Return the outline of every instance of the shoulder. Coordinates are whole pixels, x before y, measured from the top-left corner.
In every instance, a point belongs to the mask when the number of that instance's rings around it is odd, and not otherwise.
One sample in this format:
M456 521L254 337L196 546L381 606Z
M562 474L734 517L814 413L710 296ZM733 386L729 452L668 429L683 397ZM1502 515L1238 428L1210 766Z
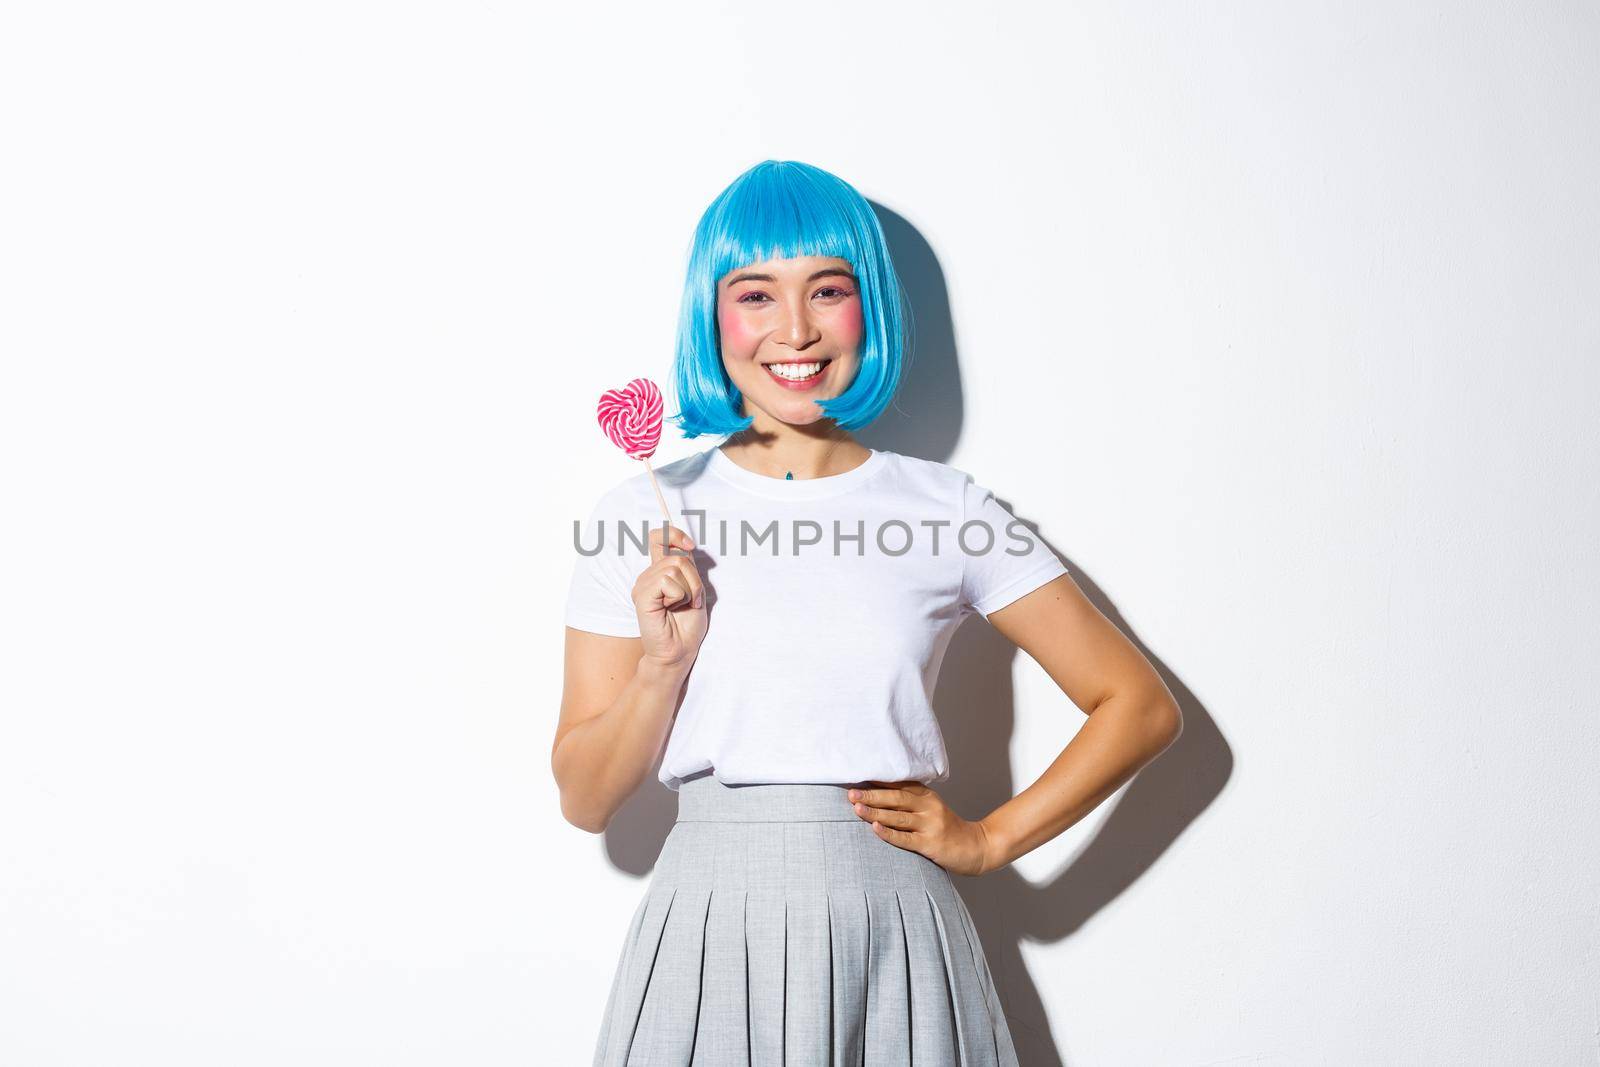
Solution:
M659 509L650 477L642 462L632 461L637 470L607 486L600 495L594 506L595 514L630 516L652 514L659 516ZM708 449L667 463L654 465L655 478L662 490L681 489L703 477L711 453Z
M937 502L947 507L963 521L982 519L986 521L1009 521L1013 514L1008 506L1000 502L992 486L985 481L979 481L965 468L935 461L892 454L896 462L899 481L921 501Z
M894 468L896 482L908 492L944 501L963 500L975 484L973 476L965 470L945 463L891 452L889 456Z

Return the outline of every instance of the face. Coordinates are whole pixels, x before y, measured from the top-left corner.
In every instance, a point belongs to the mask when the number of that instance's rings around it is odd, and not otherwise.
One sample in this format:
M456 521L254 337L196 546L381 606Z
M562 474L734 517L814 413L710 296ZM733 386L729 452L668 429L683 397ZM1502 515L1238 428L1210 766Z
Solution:
M723 363L732 382L744 396L744 415L758 415L757 409L782 422L800 426L824 417L815 401L839 396L851 383L857 373L863 321L859 287L847 259L813 256L766 261L730 271L717 284L717 312Z

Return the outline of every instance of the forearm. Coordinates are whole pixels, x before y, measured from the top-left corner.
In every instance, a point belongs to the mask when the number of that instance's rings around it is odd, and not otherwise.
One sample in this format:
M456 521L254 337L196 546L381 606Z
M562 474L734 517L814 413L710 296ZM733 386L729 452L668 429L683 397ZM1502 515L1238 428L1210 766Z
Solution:
M1052 839L1083 818L1174 742L1181 731L1181 714L1165 691L1159 694L1142 693L1113 696L1097 707L1058 757L1035 783L981 820L990 848L986 870L999 869Z
M563 816L573 824L594 833L603 832L611 818L646 777L669 731L688 669L665 668L642 658L633 676L609 708L573 727L561 740L552 754L552 769L560 791Z

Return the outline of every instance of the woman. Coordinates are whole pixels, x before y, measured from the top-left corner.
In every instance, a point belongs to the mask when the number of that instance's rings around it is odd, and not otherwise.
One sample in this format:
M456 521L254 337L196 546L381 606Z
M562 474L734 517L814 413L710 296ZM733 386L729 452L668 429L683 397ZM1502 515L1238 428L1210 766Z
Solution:
M1177 705L1148 662L1082 595L1059 560L968 475L947 465L865 447L852 437L893 399L906 343L903 297L875 214L848 183L804 163L767 161L742 174L708 208L695 232L673 376L685 435L727 435L724 443L657 470L666 498L684 520L667 525L643 471L605 493L584 529L567 605L564 697L552 760L566 819L598 834L662 756L658 780L678 793L679 813L625 937L604 1013L594 1064L1017 1064L1007 1020L974 925L949 875L978 875L1002 867L1071 826L1174 740L1182 727ZM1047 773L1024 793L975 822L954 813L931 786L949 773L931 701L941 659L958 624L976 612L1036 659L1091 718Z

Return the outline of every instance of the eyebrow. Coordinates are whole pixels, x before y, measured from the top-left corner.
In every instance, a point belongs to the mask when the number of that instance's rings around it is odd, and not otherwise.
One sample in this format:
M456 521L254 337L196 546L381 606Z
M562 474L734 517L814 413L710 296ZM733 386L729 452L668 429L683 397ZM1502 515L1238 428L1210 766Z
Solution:
M854 283L859 284L855 275L849 271L841 268L825 268L814 273L807 279L807 283L829 276L841 276L849 279ZM777 280L771 275L745 272L737 275L729 279L726 284L728 288L742 281L754 281L773 282Z

